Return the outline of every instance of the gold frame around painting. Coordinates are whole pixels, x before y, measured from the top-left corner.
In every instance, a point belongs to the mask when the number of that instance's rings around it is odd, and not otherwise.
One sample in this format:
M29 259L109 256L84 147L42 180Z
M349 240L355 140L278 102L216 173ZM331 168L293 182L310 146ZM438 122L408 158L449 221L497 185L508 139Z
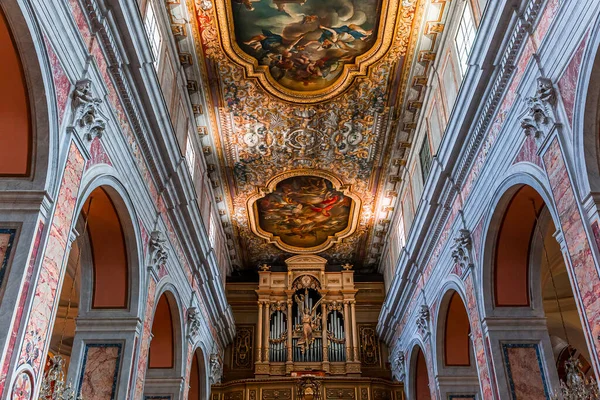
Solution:
M253 233L271 244L275 245L282 250L296 254L316 254L327 249L351 235L355 232L358 226L360 212L362 204L361 198L351 191L350 185L346 185L337 177L333 174L325 171L312 169L301 169L282 173L277 175L268 182L266 187L257 187L256 193L248 197L247 204L248 218L250 227ZM353 200L348 219L348 226L343 230L328 238L325 242L317 246L309 247L298 247L287 244L282 241L280 237L265 231L260 226L258 212L257 201L269 194L275 191L278 183L286 179L301 176L309 176L320 177L330 181L335 189Z
M259 65L257 60L243 51L237 44L235 40L235 30L233 20L233 14L231 1L219 1L215 2L217 18L222 46L226 54L236 63L244 67L247 78L256 78L267 92L285 101L297 103L310 104L329 100L347 90L355 78L368 75L370 67L385 56L395 39L396 24L401 0L382 0L380 16L376 39L372 47L363 54L356 57L355 63L345 65L342 73L335 83L325 88L312 91L295 91L284 87L272 78L267 66Z

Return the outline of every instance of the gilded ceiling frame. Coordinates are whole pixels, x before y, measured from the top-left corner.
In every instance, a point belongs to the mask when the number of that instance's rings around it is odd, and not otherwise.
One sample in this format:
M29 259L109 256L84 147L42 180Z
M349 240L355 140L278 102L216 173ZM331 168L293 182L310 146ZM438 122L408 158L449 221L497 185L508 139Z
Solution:
M246 77L257 79L262 87L270 94L284 101L305 104L311 104L330 100L347 90L358 76L366 76L370 67L386 56L395 39L396 25L400 0L382 0L376 41L370 49L357 57L354 63L345 65L342 74L332 85L322 89L304 92L291 90L282 86L272 77L267 66L259 65L257 60L243 51L236 42L231 1L216 2L215 7L219 29L222 48L227 56L233 61L244 68Z
M284 172L275 176L267 183L266 187L256 186L256 192L248 197L246 210L247 209L249 225L253 233L264 240L269 244L273 244L282 250L296 254L316 254L328 249L337 243L341 243L346 238L352 235L358 227L360 211L362 206L362 201L360 197L351 191L351 186L345 184L336 175L322 170L310 169L298 169L296 170ZM349 216L347 227L333 236L329 236L325 242L319 245L307 248L294 246L284 243L280 237L264 230L260 227L258 215L257 201L276 190L277 184L286 179L301 176L314 176L323 178L330 181L335 189L353 200Z

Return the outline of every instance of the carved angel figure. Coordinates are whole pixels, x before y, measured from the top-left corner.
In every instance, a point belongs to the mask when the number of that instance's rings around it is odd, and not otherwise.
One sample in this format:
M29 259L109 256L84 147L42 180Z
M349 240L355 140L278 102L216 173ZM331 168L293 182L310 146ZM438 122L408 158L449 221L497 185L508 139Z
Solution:
M296 345L301 348L303 354L310 346L314 340L313 331L320 329L320 315L316 315L317 308L321 302L322 298L311 308L305 307L305 298L306 294L295 295L295 300L298 305L298 309L302 314L302 335Z

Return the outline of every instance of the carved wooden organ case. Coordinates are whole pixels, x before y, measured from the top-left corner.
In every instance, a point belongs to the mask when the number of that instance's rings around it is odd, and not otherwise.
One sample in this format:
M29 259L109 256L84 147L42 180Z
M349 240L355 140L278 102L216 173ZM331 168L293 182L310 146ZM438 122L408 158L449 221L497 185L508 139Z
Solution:
M272 272L266 264L261 267L259 273L257 343L258 356L255 371L256 376L264 377L301 374L310 371L331 375L360 375L360 363L356 320L354 274L350 265L345 265L340 272L325 272L326 259L312 255L297 255L286 260L287 272Z

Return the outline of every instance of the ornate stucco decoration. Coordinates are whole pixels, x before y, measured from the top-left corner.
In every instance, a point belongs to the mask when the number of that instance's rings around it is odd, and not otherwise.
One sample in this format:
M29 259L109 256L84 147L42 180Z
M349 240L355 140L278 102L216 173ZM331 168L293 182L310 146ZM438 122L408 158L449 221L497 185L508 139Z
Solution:
M187 311L187 320L189 328L189 337L193 337L197 335L200 329L202 320L200 310L196 307L190 307Z
M472 239L471 241L470 231L467 229L460 229L458 235L454 238L454 242L452 247L452 251L451 255L454 262L458 269L458 275L462 276L465 271L473 265L471 257Z
M221 2L216 2L215 10L220 34L220 43L225 54L237 64L243 67L245 74L248 78L256 79L259 83L268 93L285 101L299 103L314 103L332 99L349 88L357 77L365 77L369 72L369 68L387 55L395 39L396 26L398 17L404 17L399 11L401 7L412 8L412 4L400 4L400 0L380 0L372 8L379 6L378 20L369 35L374 36L374 41L368 50L359 55L351 62L338 67L343 69L335 80L325 87L312 90L295 90L275 79L268 66L242 49L239 45L244 46L244 41L237 39L236 35L240 35L240 28L236 29L236 20L233 7L239 3L229 1ZM281 43L280 47L290 45L286 50L275 52L271 56L279 57L279 63L299 52L303 53L310 45L299 36L300 43ZM322 21L310 19L316 15L305 15L302 25L314 24L317 31ZM249 0L250 7L246 7L244 18L254 18L254 8ZM272 41L281 40L281 35L285 36L284 32L275 32L275 36L266 38ZM364 30L353 31L354 36L367 34ZM329 34L329 30L323 29L324 34L319 41ZM303 60L299 56L293 59L296 64ZM264 25L269 33L271 26ZM287 14L286 10L281 10L283 16ZM355 28L350 23L350 30Z
M87 79L83 79L76 82L72 95L72 106L75 128L81 131L81 136L90 141L96 137L101 138L106 128L105 118L100 115L99 106L102 102L100 98L95 97L92 91L91 80Z
M430 313L429 308L426 304L421 305L417 316L416 323L417 329L420 334L423 337L429 334L429 325Z
M195 0L192 11L196 17L192 23L192 34L185 40L193 40L199 59L197 64L200 72L193 79L203 80L203 86L210 89L206 108L212 134L202 137L212 148L209 162L219 164L220 181L231 222L230 229L235 246L243 256L239 265L247 269L265 262L278 263L296 252L286 251L272 241L256 235L249 220L248 199L257 193L257 188L266 188L272 178L282 173L299 169L321 170L333 173L362 200L355 232L323 249L319 254L334 264L353 263L356 270L375 267L375 261L367 256L373 247L369 244L374 236L378 199L386 192L382 186L386 174L381 172L382 162L386 164L393 147L386 136L397 117L389 115L401 106L409 80L408 71L417 52L415 36L426 8L424 0L401 3L400 0L387 0L395 5L395 24L378 27L377 36L391 33L388 51L365 70L365 75L355 77L345 90L316 102L285 101L268 91L257 78L248 75L245 66L234 62L223 48L228 41L223 39L223 27L230 34L230 27L221 25L218 7L225 9L229 4L217 4L208 11L203 9L200 0ZM257 9L270 3L249 3ZM391 17L392 9L388 7L384 12ZM234 6L245 8L244 4L233 2ZM334 90L332 85L325 90Z
M211 385L217 384L221 382L222 372L223 374L223 369L222 362L218 354L214 353L210 355L210 381Z
M321 400L321 382L311 377L303 377L298 380L297 387L298 399L302 399L309 398L315 400Z
M550 79L541 77L537 81L537 87L535 95L526 99L527 109L521 119L521 125L524 131L527 136L532 135L538 144L542 143L556 122L557 122L555 110L556 102L556 91Z
M405 356L403 351L399 351L395 356L393 360L392 368L394 376L398 381L403 382L405 379Z
M287 252L299 254L314 254L327 249L354 233L357 229L362 201L360 197L353 193L349 185L344 185L342 181L333 174L320 170L300 169L280 174L271 179L265 187L258 187L254 195L250 196L247 201L248 217L252 232L261 238Z
M150 248L148 268L151 270L155 270L166 263L168 259L167 243L167 239L161 231L156 230L151 233L149 241L149 250Z

